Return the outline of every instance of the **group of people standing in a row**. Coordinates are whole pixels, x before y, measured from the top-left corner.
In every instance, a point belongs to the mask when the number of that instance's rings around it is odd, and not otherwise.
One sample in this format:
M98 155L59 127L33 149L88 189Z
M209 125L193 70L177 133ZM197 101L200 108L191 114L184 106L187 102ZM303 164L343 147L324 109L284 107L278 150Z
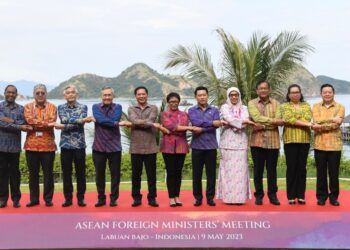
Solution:
M167 173L167 188L171 207L183 206L179 198L184 161L189 149L186 136L187 131L192 132L191 148L192 157L194 206L201 206L203 201L202 182L203 169L205 165L207 182L205 196L208 205L215 206L216 167L217 149L220 148L220 164L216 197L228 204L244 204L251 196L248 162L248 150L250 146L254 166L255 204L262 205L264 196L263 177L265 165L267 170L268 197L271 204L280 205L277 195L277 177L276 170L280 145L279 126L284 126L283 133L284 150L287 164L287 195L289 204L305 204L306 174L306 163L310 146L311 128L315 135L315 156L317 171L317 205L324 205L328 197L331 205L338 206L339 184L339 168L342 146L340 126L344 117L345 110L342 105L334 101L334 89L332 85L325 84L321 86L322 101L312 107L304 101L300 86L296 84L289 85L285 103L281 104L270 96L270 86L265 80L256 85L257 98L250 101L247 107L242 104L240 90L234 87L227 89L227 102L219 109L208 104L208 89L202 86L196 88L195 93L197 104L189 109L187 113L179 110L180 96L176 93L167 94L168 110L161 114L161 123L156 122L158 111L157 107L148 103L148 89L142 86L136 88L134 92L137 103L128 109L128 121L121 121L122 106L112 101L116 94L111 87L104 87L101 91L102 103L94 104L92 110L93 116L88 116L87 106L77 102L78 91L74 85L66 86L63 93L67 102L57 107L47 101L47 90L44 84L35 85L33 93L34 101L22 106L16 103L17 90L15 86L9 84L5 89L5 101L0 103L0 208L6 207L9 196L9 186L14 207L20 207L20 183L19 158L21 150L21 131L28 132L24 146L29 173L30 202L25 206L30 207L39 205L39 178L40 166L43 170L44 188L43 196L46 206L51 207L54 191L53 166L56 148L54 137L54 128L61 130L61 163L63 175L63 187L65 200L62 206L67 207L73 205L73 195L72 172L74 163L77 185L77 204L82 207L86 206L84 199L86 189L85 168L85 145L84 123L95 122L95 131L92 154L96 172L96 184L98 196L96 207L106 206L105 183L105 173L108 162L111 178L110 206L116 206L119 194L121 155L121 139L120 126L131 127L130 153L131 155L133 208L142 205L141 182L143 164L146 170L148 187L147 201L150 206L158 207L156 184L156 155L158 151L156 139L158 129L163 133L160 149L163 155ZM217 142L216 131L221 126L220 143ZM55 122L58 114L61 123ZM246 133L249 125L251 129L250 134ZM326 179L329 172L329 187Z

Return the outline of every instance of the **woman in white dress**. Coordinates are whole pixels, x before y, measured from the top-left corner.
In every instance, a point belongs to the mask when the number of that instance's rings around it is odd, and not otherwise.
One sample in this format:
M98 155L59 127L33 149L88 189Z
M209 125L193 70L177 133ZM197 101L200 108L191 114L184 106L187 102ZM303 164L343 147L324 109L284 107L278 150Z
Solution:
M222 199L224 203L241 205L245 203L247 199L251 199L250 181L249 177L248 162L248 137L245 129L247 125L254 125L254 122L250 121L248 111L246 106L242 105L241 96L239 89L235 87L232 87L227 90L227 100L220 110L222 118L229 124L221 130L220 145L220 164L217 194L217 199Z

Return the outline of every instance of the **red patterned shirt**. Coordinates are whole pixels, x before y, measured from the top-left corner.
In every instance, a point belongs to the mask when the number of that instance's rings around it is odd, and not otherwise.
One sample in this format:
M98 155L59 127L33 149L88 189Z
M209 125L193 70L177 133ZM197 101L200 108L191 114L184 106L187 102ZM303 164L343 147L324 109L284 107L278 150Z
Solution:
M186 137L186 132L179 132L175 131L178 126L188 126L189 121L187 113L182 111L171 111L163 112L161 116L162 124L164 127L168 129L171 133L167 135L163 135L160 148L160 152L172 154L185 154L189 152L189 148Z
M24 106L24 116L27 123L33 127L33 131L28 131L24 147L24 149L30 151L34 151L47 152L56 151L57 148L55 143L54 128L48 127L48 123L56 122L57 116L57 109L55 105L51 103L46 102L44 106L40 107L36 105L35 101L30 103L29 103Z

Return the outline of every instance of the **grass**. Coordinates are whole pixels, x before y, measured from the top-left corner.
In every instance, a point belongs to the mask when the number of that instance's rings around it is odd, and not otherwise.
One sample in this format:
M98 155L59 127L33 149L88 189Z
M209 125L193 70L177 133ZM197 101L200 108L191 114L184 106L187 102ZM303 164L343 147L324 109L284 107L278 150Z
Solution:
M306 190L316 190L316 178L307 178L307 185ZM350 190L350 179L340 179L340 190ZM181 190L192 190L192 180L183 180L182 183ZM120 191L131 191L131 182L120 182ZM286 180L283 178L278 178L278 184L279 190L286 190ZM91 182L87 184L87 192L96 192L96 187L95 183ZM164 180L157 182L157 190L166 190L166 184ZM55 192L63 192L63 183L55 183ZM28 184L21 184L21 192L25 193L29 192L29 188ZM147 190L147 182L142 180L141 190ZM110 190L110 184L109 181L106 185L106 190ZM253 181L251 178L251 188L254 189ZM267 187L266 179L264 179L264 187ZM74 190L76 190L76 184L74 184ZM205 181L203 183L205 186Z

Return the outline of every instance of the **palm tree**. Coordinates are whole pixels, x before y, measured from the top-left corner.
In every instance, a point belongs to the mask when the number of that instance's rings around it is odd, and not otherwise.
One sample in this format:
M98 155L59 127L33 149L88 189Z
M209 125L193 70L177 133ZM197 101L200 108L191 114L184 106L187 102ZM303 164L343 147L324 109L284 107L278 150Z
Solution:
M271 94L277 97L283 96L282 92L282 88L285 84L288 77L293 71L295 67L303 62L305 55L314 49L307 42L305 36L301 36L298 32L280 32L275 39L271 39L268 35L263 35L258 32L253 34L246 46L230 34L225 33L223 29L217 29L216 31L222 43L223 48L222 57L218 69L214 68L209 52L198 45L186 46L180 45L168 51L166 58L166 63L165 68L170 68L181 67L183 76L188 79L195 79L208 88L216 105L220 105L226 100L225 90L231 86L236 86L241 90L243 104L247 104L249 100L256 97L255 87L258 82L264 80L268 81L273 91ZM217 72L221 73L219 77Z

